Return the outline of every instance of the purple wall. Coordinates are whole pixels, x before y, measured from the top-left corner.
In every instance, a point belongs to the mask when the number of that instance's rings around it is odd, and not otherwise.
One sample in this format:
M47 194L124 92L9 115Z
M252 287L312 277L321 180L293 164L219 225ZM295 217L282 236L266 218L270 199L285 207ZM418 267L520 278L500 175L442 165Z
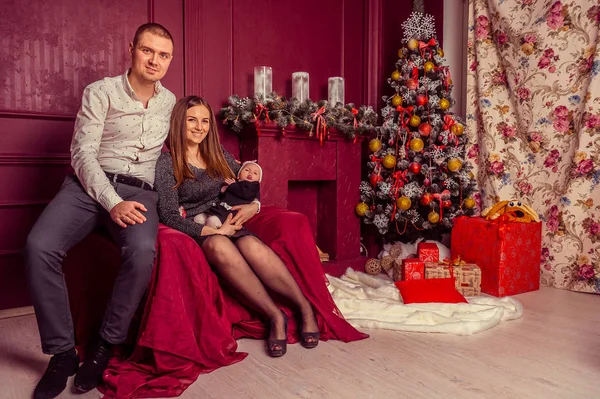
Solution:
M379 107L381 94L386 91L385 77L391 73L401 35L399 26L409 11L400 9L400 2L385 0L276 1L224 0L133 0L126 2L99 2L88 0L27 1L13 2L3 11L12 17L1 24L0 103L0 282L0 309L29 305L20 252L28 232L43 208L57 191L69 166L69 147L74 120L83 88L100 77L120 75L128 65L127 46L139 24L150 21L162 22L175 38L175 57L163 83L180 98L184 93L205 96L217 111L231 94L246 96L253 93L252 75L255 65L270 65L274 72L273 90L291 97L291 74L295 71L309 71L311 99L326 98L328 76L345 76L346 102L366 103ZM239 153L239 139L231 132L223 130L222 135L226 147L234 153ZM300 189L289 204L304 204L301 195L314 196L314 191ZM432 7L441 26L441 0L431 0Z

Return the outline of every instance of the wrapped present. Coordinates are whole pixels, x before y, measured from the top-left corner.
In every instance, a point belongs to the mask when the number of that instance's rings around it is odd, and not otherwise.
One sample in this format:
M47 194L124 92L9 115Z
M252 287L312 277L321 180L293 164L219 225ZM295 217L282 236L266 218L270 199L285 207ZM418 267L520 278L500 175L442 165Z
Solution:
M539 289L542 228L541 222L535 223L525 223L497 221L488 221L480 217L459 217L454 220L454 226L452 231L451 254L452 258L460 257L468 263L477 265L481 270L481 291L499 297L531 291Z
M438 246L434 243L420 242L418 245L418 258L424 262L439 262L439 250Z
M473 296L477 296L481 294L481 270L476 264L469 264L459 259L452 262L446 261L440 263L426 262L425 265L425 279L440 278L446 278L455 277L455 282L456 288L464 297Z
M415 280L424 278L424 262L418 258L406 258L401 261L403 262L396 261L394 265L394 270L393 277L394 281L407 280Z

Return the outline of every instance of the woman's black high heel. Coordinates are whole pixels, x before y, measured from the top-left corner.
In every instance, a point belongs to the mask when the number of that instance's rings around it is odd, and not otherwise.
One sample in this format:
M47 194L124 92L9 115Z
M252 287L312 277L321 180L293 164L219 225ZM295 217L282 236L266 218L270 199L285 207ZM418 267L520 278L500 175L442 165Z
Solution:
M287 348L287 334L288 318L286 314L282 311L284 318L284 329L286 338L281 340L271 339L267 339L267 353L272 357L280 357L286 354ZM273 320L271 320L271 330L273 327ZM277 345L280 349L274 349Z

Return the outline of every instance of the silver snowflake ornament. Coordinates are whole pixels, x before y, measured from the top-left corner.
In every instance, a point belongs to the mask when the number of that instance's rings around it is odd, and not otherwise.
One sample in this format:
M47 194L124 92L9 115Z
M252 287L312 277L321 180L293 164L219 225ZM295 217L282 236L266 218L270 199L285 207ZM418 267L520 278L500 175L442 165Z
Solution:
M418 12L412 12L410 17L404 22L402 24L404 38L403 41L408 43L408 40L413 38L418 40L425 41L435 37L435 29L434 16L429 14L425 14Z

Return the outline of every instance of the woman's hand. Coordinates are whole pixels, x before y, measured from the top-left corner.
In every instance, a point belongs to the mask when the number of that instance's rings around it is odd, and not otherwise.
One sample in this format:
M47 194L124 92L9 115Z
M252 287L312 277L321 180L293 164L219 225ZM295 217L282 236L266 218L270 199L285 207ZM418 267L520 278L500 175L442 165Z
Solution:
M239 211L231 221L231 223L236 225L241 226L252 217L257 214L258 210L258 204L254 203L249 203L251 204L246 204L234 206L230 209Z
M241 229L242 227L241 225L237 225L232 222L232 213L228 214L227 218L219 229L217 234L228 236L234 235L237 231Z

